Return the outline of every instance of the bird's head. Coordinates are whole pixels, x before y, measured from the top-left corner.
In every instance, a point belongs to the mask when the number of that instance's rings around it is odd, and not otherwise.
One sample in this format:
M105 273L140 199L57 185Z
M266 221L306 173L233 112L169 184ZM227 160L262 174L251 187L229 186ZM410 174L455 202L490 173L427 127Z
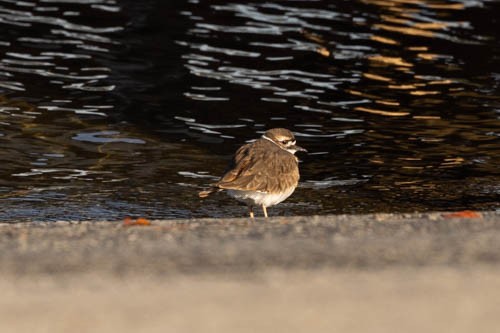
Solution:
M296 144L296 140L292 132L286 129L282 128L274 128L268 130L264 133L263 138L271 141L276 144L281 148L293 154L299 151L307 152L307 150L297 145Z

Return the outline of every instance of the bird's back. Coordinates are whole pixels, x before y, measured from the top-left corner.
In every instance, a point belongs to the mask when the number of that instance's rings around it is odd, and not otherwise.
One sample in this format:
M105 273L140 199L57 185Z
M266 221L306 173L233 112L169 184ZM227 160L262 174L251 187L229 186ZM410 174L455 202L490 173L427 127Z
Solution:
M224 189L228 189L250 191L258 191L270 193L277 193L282 192L297 186L299 179L298 161L294 155L282 149L272 142L266 139L260 138L254 142L244 145L238 149L227 171L215 185L219 188Z

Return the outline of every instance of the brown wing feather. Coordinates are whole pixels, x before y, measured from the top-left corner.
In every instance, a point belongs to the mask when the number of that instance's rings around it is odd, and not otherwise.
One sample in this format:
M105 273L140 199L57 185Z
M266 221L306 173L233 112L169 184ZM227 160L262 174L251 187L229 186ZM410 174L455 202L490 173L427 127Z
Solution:
M273 193L280 192L297 185L299 179L298 164L295 156L281 149L274 144L264 139L259 139L253 143L245 145L239 148L228 170L215 185L222 189L231 189L260 191Z
M251 143L242 146L238 149L229 165L224 174L218 182L211 184L211 188L202 191L198 193L200 198L204 198L215 192L220 191L226 188L220 184L227 184L230 189L231 184L243 171L250 162L248 152L252 145Z
M251 160L251 156L249 153L252 147L253 143L251 143L242 146L237 150L225 173L221 178L216 184L217 186L222 183L229 183L233 181L245 170L249 167L252 162Z

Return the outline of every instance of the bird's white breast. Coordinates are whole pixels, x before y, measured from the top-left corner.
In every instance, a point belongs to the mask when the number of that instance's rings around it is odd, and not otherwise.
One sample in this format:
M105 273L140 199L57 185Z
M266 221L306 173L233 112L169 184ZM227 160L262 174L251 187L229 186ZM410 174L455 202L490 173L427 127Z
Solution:
M230 190L227 191L227 194L232 197L239 201L246 203L247 205L258 206L262 206L269 207L277 204L283 201L289 197L294 191L296 187L292 187L281 193L271 193L256 191Z

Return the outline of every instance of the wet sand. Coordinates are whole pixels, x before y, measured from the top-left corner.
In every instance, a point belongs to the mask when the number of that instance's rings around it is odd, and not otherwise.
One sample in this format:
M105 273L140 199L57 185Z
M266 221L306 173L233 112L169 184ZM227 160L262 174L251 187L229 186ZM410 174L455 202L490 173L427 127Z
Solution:
M500 213L484 212L480 218L446 218L440 213L423 214L302 217L279 217L251 222L247 219L216 219L153 221L151 226L126 227L120 222L78 222L0 224L0 332L177 332L369 332L444 332L495 331L500 323L498 312L500 305Z

